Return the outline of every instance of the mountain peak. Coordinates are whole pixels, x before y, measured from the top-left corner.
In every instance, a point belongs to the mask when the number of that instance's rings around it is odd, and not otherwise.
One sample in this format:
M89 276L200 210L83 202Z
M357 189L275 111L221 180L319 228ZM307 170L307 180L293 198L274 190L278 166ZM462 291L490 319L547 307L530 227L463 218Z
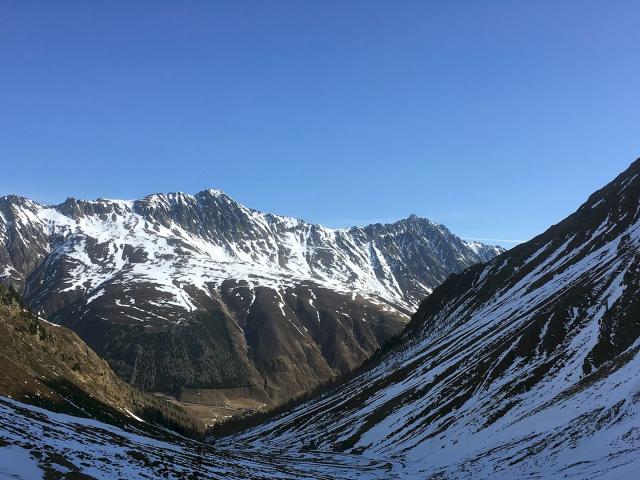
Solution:
M199 197L210 197L217 198L224 197L231 198L221 189L209 188L199 192L194 196Z
M201 193L205 192L213 196L217 196L226 195L226 193L221 189L210 188L202 191Z
M442 225L432 221L425 217L420 216L414 213L412 213L407 217L399 220L393 223L396 225L406 225L406 224L418 226L442 227Z

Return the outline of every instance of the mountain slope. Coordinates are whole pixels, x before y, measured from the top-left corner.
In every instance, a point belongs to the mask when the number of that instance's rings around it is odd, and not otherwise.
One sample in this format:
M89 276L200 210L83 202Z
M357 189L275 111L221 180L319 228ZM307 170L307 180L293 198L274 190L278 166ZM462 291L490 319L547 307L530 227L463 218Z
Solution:
M462 241L442 226L414 216L392 224L334 230L295 219L257 212L242 206L220 191L208 190L193 196L182 194L152 195L136 201L99 200L85 201L72 199L51 208L17 196L0 198L0 270L3 281L21 289L28 304L51 321L71 327L123 378L139 388L173 394L185 401L216 404L248 400L252 408L289 399L358 366L387 339L402 330L416 304L451 273L495 256L501 249Z
M25 308L16 292L0 284L0 478L32 480L38 478L218 478L222 479L271 478L356 478L361 474L381 476L390 469L387 464L349 456L277 456L222 452L204 443L184 437L162 427L167 426L192 435L202 434L202 428L179 407L149 394L137 391L117 377L104 361L97 356L74 332L39 318Z
M138 422L139 416L151 418L184 433L202 436L204 427L175 405L147 393L139 392L117 377L104 360L100 359L76 334L64 327L52 324L36 316L24 306L16 292L0 284L0 395L60 412L89 417L117 424L129 421Z
M423 302L404 335L400 346L388 352L382 362L339 388L271 422L233 438L252 448L268 449L273 445L291 450L338 451L361 454L367 458L394 460L398 476L430 478L511 478L515 476L587 478L630 478L640 465L640 385L637 374L640 362L640 159L614 181L590 197L574 214L534 239L503 254L487 264L475 266L448 279Z

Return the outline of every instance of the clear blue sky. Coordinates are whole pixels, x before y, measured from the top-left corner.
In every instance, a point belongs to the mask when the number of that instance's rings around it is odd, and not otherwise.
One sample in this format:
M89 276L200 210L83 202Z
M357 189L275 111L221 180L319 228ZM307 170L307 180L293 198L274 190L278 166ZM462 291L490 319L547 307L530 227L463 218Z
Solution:
M40 2L0 0L0 194L17 193L50 203L74 197L136 198L152 192L183 191L193 193L208 187L220 188L248 206L334 226L393 220L414 213L442 222L464 238L526 240L574 210L592 191L606 183L640 155L640 5L637 1L183 1L80 1Z

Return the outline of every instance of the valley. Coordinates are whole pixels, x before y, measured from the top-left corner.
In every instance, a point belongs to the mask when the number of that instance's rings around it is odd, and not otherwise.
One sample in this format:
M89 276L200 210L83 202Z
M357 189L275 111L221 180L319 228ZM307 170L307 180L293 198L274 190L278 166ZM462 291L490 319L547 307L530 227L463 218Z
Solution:
M421 303L402 334L351 377L299 405L266 418L248 429L240 423L231 435L209 437L205 443L184 439L132 415L114 427L96 419L57 414L10 399L1 400L4 451L30 458L27 468L71 469L96 478L109 478L113 474L155 477L169 471L173 477L242 478L512 478L523 475L535 478L628 478L637 469L640 447L640 392L636 374L640 360L640 332L637 300L640 287L640 159L605 187L595 193L573 214L526 243L450 276ZM168 463L159 451L173 450ZM52 445L61 457L52 456Z

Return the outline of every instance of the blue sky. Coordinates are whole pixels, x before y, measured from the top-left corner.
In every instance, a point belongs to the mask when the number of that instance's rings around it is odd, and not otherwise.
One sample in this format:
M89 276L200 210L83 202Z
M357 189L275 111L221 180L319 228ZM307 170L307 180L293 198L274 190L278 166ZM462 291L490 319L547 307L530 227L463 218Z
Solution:
M248 206L334 226L394 220L415 213L445 224L462 237L507 241L526 240L564 217L640 155L640 3L631 1L397 1L228 1L37 2L0 0L0 194L17 193L51 204L72 197L136 198L152 192L183 191L193 193L208 187L220 188Z

